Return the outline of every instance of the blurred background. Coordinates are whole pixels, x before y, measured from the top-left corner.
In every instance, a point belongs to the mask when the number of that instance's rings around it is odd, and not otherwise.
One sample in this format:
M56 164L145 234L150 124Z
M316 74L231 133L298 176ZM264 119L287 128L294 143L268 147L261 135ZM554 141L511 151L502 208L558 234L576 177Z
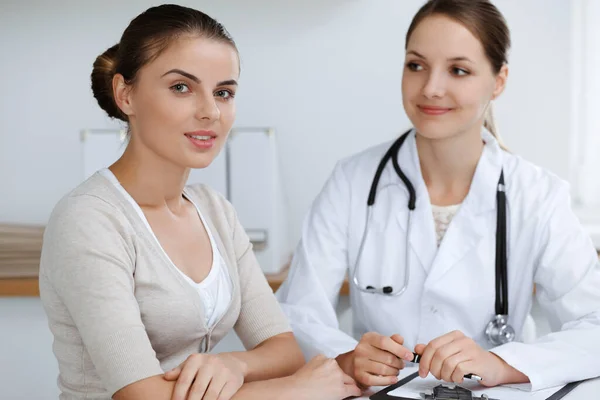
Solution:
M242 74L236 99L238 116L228 155L222 154L211 171L198 171L189 179L209 183L230 196L236 206L246 201L261 212L240 211L242 222L253 234L264 271L273 276L272 285L275 289L298 238L305 213L339 159L394 137L411 126L402 108L400 87L404 56L404 37L411 19L424 0L251 0L205 1L175 1L202 10L222 22L236 40L242 59ZM91 94L89 77L95 57L117 42L131 19L158 1L0 0L0 254L0 399L55 399L57 368L51 349L52 340L37 293L36 271L41 232L56 202L85 178L93 166L113 156L115 140L83 140L112 132L114 138L124 126L106 117ZM510 150L571 182L573 206L595 243L600 249L600 140L600 2L596 0L494 0L509 22L513 44L509 60L510 71L507 89L494 106L501 136ZM339 304L342 327L349 330L351 317L346 296ZM218 349L238 348L240 343L233 334ZM543 318L539 317L538 333L545 330ZM256 154L269 161L256 164Z

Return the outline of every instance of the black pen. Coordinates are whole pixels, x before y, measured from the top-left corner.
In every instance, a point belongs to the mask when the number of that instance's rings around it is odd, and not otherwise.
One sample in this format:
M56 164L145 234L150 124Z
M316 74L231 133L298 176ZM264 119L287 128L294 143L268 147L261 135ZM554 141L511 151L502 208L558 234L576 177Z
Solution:
M478 375L469 373L469 374L464 375L464 378L469 379L477 380L478 381L482 381L482 378L479 376ZM421 358L421 355L418 354L413 352L413 357L414 357L412 362L415 363L419 363Z

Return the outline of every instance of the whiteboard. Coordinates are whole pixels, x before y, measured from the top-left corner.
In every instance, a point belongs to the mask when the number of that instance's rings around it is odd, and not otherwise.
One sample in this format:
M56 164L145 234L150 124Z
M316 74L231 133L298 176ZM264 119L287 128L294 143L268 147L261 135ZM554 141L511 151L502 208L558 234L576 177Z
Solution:
M227 146L228 171L230 195L230 200L235 208L241 223L253 244L255 254L263 271L267 273L277 273L284 267L290 256L291 251L288 247L289 241L289 227L287 219L287 204L284 197L280 177L276 141L276 135L273 129L267 128L237 128L232 131Z
M274 204L272 204L274 192L274 186L272 170L272 159L271 139L268 133L261 131L246 131L232 134L229 144L231 191L230 195L231 201L236 207L242 225L248 229L266 229Z

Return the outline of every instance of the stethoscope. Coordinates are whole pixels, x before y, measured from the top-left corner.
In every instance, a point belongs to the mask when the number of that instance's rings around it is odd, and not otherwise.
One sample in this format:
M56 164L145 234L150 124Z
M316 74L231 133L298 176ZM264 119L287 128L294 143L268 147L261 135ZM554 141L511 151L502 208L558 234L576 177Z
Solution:
M409 242L412 214L416 206L416 193L412 184L401 169L398 163L398 155L401 147L411 130L401 136L394 142L381 159L372 182L367 201L366 221L355 264L352 281L359 290L366 293L395 297L404 293L408 287L410 276L410 261ZM395 289L391 286L376 287L369 285L364 287L358 280L358 271L372 216L372 208L375 202L379 182L386 164L391 159L394 170L406 187L409 193L406 238L405 275L403 285L400 289ZM506 199L503 169L499 179L496 196L497 205L496 246L496 292L495 315L486 327L485 333L489 341L496 346L513 341L515 337L515 331L508 323L508 300L506 228Z

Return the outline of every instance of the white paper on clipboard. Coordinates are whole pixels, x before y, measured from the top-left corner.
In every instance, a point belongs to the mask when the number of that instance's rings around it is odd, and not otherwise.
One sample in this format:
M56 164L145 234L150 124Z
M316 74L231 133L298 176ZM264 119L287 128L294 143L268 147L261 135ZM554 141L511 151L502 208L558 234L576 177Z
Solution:
M530 392L503 386L499 387L489 388L480 385L477 381L466 379L459 386L463 387L472 391L474 395L479 396L486 394L490 399L509 400L545 400L561 388L557 387ZM397 397L402 397L414 399L422 399L420 393L431 393L432 389L444 382L438 380L430 374L425 378L416 377L409 382L392 391L388 392L388 396ZM406 367L400 374L399 379L418 371L418 367Z

